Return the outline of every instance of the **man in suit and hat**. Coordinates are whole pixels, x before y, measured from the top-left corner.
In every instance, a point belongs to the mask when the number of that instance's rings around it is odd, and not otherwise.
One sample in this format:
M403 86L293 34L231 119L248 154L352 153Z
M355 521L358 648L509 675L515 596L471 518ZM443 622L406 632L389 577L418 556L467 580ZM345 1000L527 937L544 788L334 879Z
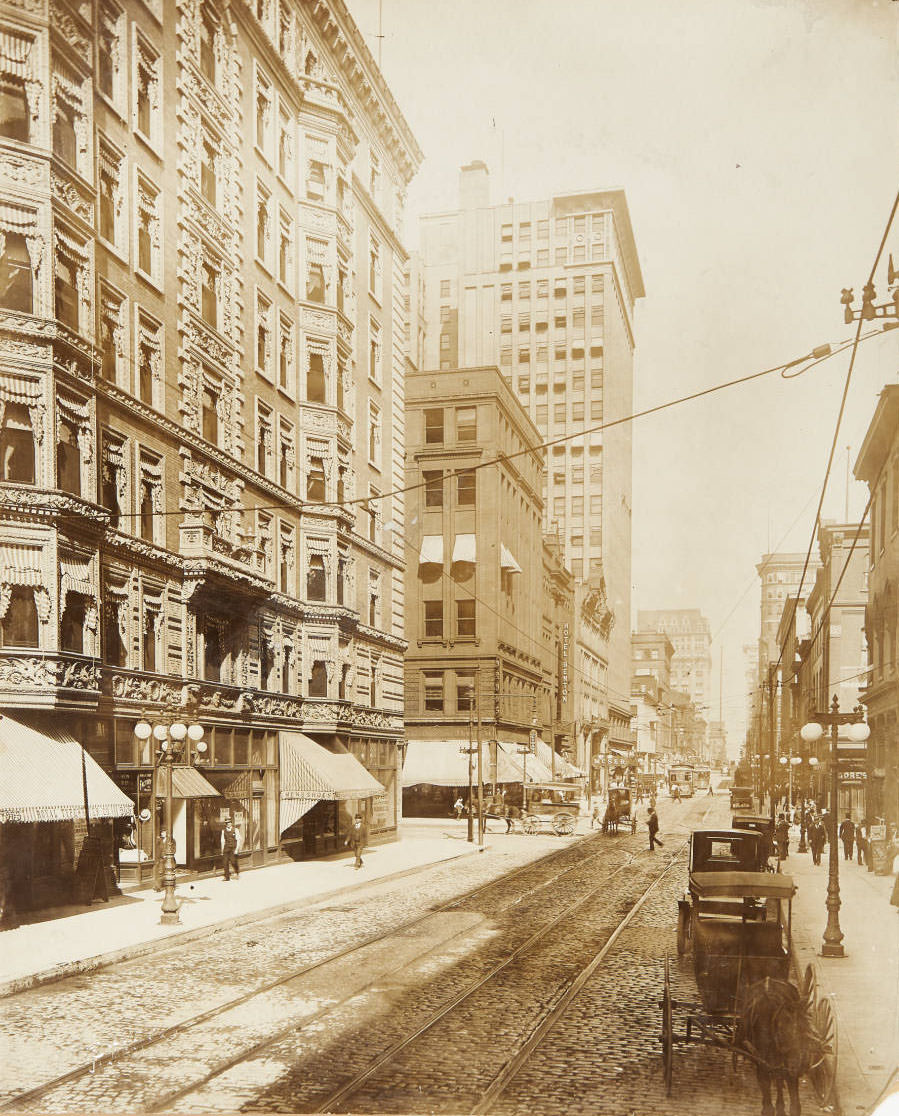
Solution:
M352 847L355 857L355 862L354 867L357 869L363 866L363 863L361 854L365 844L365 835L362 814L356 813L345 842L345 846Z

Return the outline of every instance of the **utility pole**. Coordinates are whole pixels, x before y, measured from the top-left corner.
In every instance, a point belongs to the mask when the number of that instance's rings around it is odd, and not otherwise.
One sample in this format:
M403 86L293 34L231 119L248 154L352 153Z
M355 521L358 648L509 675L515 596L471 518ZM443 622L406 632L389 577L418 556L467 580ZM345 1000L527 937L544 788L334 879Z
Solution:
M473 743L473 727L471 706L469 704L469 746L467 750L468 766L468 807L467 830L467 841L473 843L474 838L473 829L473 773L472 760L474 744Z
M769 776L770 818L773 823L775 819L776 751L774 694L775 684L774 671L769 667L769 678L768 682L769 698Z
M477 666L475 675L477 720L477 768L478 790L478 837L479 849L483 852L484 844L484 807L483 794L484 788L483 777L482 738L481 715L480 666Z

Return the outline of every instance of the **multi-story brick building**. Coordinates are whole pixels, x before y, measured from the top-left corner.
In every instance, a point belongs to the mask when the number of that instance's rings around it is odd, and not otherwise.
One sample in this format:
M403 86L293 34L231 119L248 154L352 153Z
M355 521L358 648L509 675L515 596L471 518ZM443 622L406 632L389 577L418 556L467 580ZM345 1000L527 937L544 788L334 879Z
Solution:
M565 633L573 614L571 577L543 537L541 485L543 458L539 434L495 367L411 373L406 380L408 521L406 580L406 727L408 751L404 775L411 810L429 809L467 781L467 760L458 749L468 745L471 724L480 718L482 739L500 742L485 757L484 781L503 783L522 781L516 746L527 743L533 726L561 752L571 717L569 675L573 648ZM529 771L547 774L544 764Z
M634 302L645 294L624 190L601 190L559 195L537 202L490 205L488 169L481 161L461 168L460 209L422 218L421 253L425 290L425 366L447 370L490 364L499 368L544 439L561 439L549 450L544 497L544 529L562 536L565 563L578 581L592 580L600 584L614 619L606 638L608 720L601 730L623 743L629 734L632 452L630 423L582 433L633 412Z
M636 727L636 747L638 763L643 771L659 773L669 758L673 759L676 748L676 739L674 731L674 710L671 682L674 646L665 632L647 632L632 633L632 679L631 694L637 708Z
M277 857L292 836L294 854L334 843L337 805L315 805L278 776L284 729L302 729L327 748L352 752L386 787L370 821L374 832L395 828L397 750L402 737L403 498L379 496L402 485L406 255L401 243L403 199L421 152L342 2L190 0L106 0L80 7L61 0L25 0L0 6L3 94L0 121L0 223L3 270L0 363L3 450L0 687L5 707L74 733L143 807L152 783L152 756L133 737L134 721L190 708L207 732L206 778L222 796L179 803L179 860L208 864L221 811L237 812L254 863Z
M865 615L869 674L861 699L866 705L871 734L868 744L868 813L870 817L884 818L893 825L899 824L899 659L896 654L899 643L899 386L892 384L882 390L854 469L855 476L866 483L872 496L869 518L870 538L868 581L868 599Z

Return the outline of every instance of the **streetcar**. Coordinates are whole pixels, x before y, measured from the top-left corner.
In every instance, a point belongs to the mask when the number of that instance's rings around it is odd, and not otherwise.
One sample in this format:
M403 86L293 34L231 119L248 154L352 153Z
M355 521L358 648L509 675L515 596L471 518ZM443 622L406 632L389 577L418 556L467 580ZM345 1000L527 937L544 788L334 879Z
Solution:
M695 764L694 768L693 785L695 794L708 793L711 781L711 769L709 765L701 764Z
M668 769L668 782L669 794L673 796L676 788L681 798L693 796L694 790L694 765L689 763L671 764Z

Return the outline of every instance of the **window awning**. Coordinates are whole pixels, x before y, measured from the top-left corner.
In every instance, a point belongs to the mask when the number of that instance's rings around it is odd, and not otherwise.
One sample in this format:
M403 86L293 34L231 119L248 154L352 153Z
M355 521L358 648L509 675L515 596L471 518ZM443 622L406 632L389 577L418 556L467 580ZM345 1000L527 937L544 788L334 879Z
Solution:
M422 540L419 565L433 564L442 566L444 561L444 541L442 535L425 535Z
M128 817L134 813L134 803L113 781L75 739L62 732L40 731L5 715L0 717L0 822L46 822L85 819L85 796L89 817Z
M320 800L340 801L384 795L386 790L351 753L332 753L304 734L297 732L280 732L279 737L282 813L285 800L313 805ZM282 832L285 827L282 815Z
M473 534L460 534L455 537L452 559L453 564L461 562L473 564L476 562L476 536Z
M459 750L469 748L469 740L464 739L410 740L407 747L403 773L403 786L427 785L462 787L468 785L469 773L469 757L466 751ZM496 751L495 783L522 783L521 766L499 746ZM494 781L489 741L483 740L481 744L482 777L485 783ZM477 783L477 745L472 756L472 778Z
M523 783L525 773L527 783L551 781L552 777L551 769L545 764L539 754L539 741L537 754L532 753L524 754L518 751L519 743L507 741L499 741L499 750L503 751L518 773L515 781Z
M501 543L501 562L500 560L501 569L507 570L511 573L521 573L522 569L514 557L505 545Z
M0 547L0 582L22 586L40 587L43 583L43 577L41 569L41 552L37 547L15 546Z
M183 799L210 797L219 797L219 792L195 768L184 766L173 766L171 770L172 778L172 789L173 797Z

